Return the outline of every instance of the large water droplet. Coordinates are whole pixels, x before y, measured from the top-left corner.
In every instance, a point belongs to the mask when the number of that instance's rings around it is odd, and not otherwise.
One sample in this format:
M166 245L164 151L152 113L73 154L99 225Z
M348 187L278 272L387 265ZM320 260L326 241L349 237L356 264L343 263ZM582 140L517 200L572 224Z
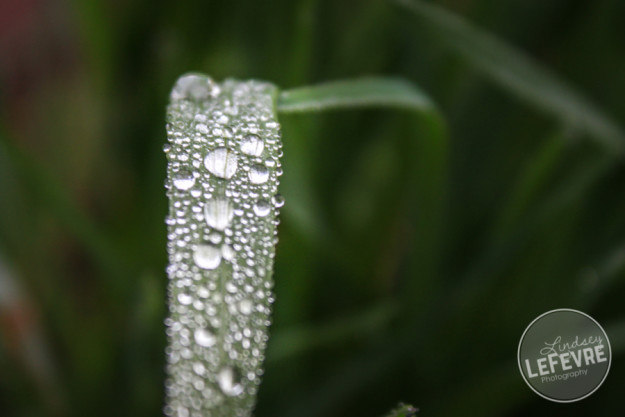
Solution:
M194 260L197 266L204 269L214 269L220 264L221 260L221 248L215 246L213 245L201 244L197 246L193 255Z
M173 184L177 189L182 190L187 190L193 187L195 183L195 178L190 172L186 171L181 171L173 176Z
M265 165L255 164L251 166L249 173L249 178L252 183L256 184L260 184L264 183L268 180L269 176L269 171Z
M253 156L259 156L262 154L264 147L264 143L262 139L258 135L254 134L249 134L242 139L240 148L242 152L248 155Z
M194 338L197 344L203 347L211 347L216 343L217 339L215 335L211 330L204 328L197 328L194 333Z
M267 216L270 212L272 207L269 203L269 202L263 199L259 199L255 204L253 208L254 212L257 216L262 217Z
M226 198L215 198L206 202L204 209L206 221L208 225L218 230L223 230L229 225L233 218L234 214L234 209L232 203Z
M211 174L221 178L230 179L236 173L237 167L237 155L231 150L224 147L220 147L208 153L204 161L205 166Z
M241 382L241 377L239 372L231 367L228 366L224 368L218 373L217 378L218 383L221 390L225 395L230 396L235 396L239 395L243 392L244 388Z
M177 83L172 90L170 97L172 101L189 100L193 100L200 101L216 95L219 93L219 88L211 79L193 74L189 74L178 79Z

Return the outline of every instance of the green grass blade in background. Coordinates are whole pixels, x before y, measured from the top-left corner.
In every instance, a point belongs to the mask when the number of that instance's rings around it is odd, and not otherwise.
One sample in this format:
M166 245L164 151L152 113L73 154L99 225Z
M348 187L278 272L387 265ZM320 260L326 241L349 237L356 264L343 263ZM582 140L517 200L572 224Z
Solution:
M622 357L625 352L625 318L621 318L621 319L614 322L608 323L605 327L606 332L610 340L611 347L613 352L618 356Z
M410 405L402 404L400 404L397 408L393 410L388 414L384 417L411 417L416 416L417 412L418 414L418 409Z
M374 107L387 107L430 112L435 112L435 106L428 96L411 83L400 79L390 78L364 78L360 79L336 81L305 87L282 91L278 98L278 112L283 113L320 111L345 108Z
M278 98L277 108L280 113L311 112L360 108L388 108L406 112L409 117L398 121L410 135L400 138L399 145L402 150L402 176L405 180L401 203L408 210L412 233L407 244L411 252L411 275L405 284L406 305L413 309L422 308L418 300L427 295L435 283L440 257L446 207L448 172L448 146L446 125L432 100L415 85L405 80L396 78L369 77L359 79L335 81L281 92Z
M102 284L107 287L111 287L116 294L120 294L124 287L124 280L128 275L128 263L116 246L116 242L81 209L67 192L64 186L58 182L47 170L12 142L4 131L0 129L0 151L6 154L19 177L39 204L53 212L64 228L70 232L87 250L102 270L109 272L109 279Z
M346 317L338 318L327 324L312 327L298 327L273 334L267 357L268 362L278 362L303 353L324 347L330 346L353 339L370 335L377 331L381 331L396 316L397 310L396 305L388 302L384 302L365 311Z
M564 158L565 150L564 144L565 140L562 133L558 131L547 136L536 152L529 159L520 173L516 182L511 189L507 200L502 208L494 227L494 239L500 238L510 232L532 205L540 200L541 194L554 176L557 171L558 163Z
M612 152L621 153L625 150L625 136L621 128L592 104L582 97L579 93L524 54L492 35L476 27L462 18L433 5L417 0L394 0L404 8L412 12L415 17L449 47L498 84L561 120L566 126L586 133L601 143Z

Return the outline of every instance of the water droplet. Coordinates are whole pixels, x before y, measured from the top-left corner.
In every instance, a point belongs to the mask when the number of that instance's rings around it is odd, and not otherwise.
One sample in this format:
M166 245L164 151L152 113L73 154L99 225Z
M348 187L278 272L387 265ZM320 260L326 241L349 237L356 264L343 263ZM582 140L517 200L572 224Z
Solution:
M266 200L262 199L259 199L255 204L253 208L254 212L257 216L262 217L266 216L270 213L271 209L272 206Z
M213 245L201 244L196 247L193 257L195 262L198 267L211 270L217 268L221 261L221 249Z
M194 333L194 338L197 344L203 347L211 347L216 343L217 339L215 335L211 330L204 328L197 328Z
M244 299L239 302L239 310L242 314L247 315L248 315L252 312L253 308L253 304L250 300Z
M248 155L253 156L259 156L262 154L264 147L264 143L262 139L258 135L254 134L249 134L242 139L240 148L242 152Z
M205 166L211 174L221 178L229 179L233 177L237 169L237 161L238 159L235 153L231 150L224 147L220 147L208 153L204 161Z
M254 184L260 184L264 183L268 180L269 176L269 170L263 165L255 164L251 166L249 173L249 177L250 181Z
M231 246L227 244L223 244L225 245L222 245L222 255L224 259L228 261L232 261L233 260L235 256L235 252Z
M218 373L217 378L218 383L221 390L225 395L230 396L235 396L239 395L243 392L244 388L241 382L241 378L239 372L231 367L225 367Z
M192 365L193 369L196 374L201 376L204 375L205 371L205 367L201 362L197 362Z
M215 232L209 235L208 238L209 241L214 244L218 244L221 243L222 237L223 236L219 233Z
M193 74L189 74L181 77L177 80L176 84L172 90L170 97L172 101L189 100L197 100L195 101L203 100L216 95L219 93L219 89L210 78Z
M173 184L177 189L182 190L187 190L193 187L195 183L195 178L190 172L186 171L181 171L173 176Z
M234 214L234 209L232 203L227 198L215 198L206 202L204 210L206 221L208 225L218 230L223 230L229 225L233 218Z
M280 194L276 194L273 198L273 202L275 207L280 208L284 206L285 202L285 201L284 197Z
M177 297L179 302L183 305L188 305L192 303L193 301L193 297L187 294L183 293L179 293Z
M189 412L187 408L182 406L179 406L177 410L176 417L189 417Z

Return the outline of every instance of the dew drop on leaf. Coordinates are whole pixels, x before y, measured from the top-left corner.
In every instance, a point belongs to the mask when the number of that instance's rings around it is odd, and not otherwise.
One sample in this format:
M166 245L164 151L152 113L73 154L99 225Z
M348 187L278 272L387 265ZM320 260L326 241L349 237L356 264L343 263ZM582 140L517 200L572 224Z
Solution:
M206 328L200 328L195 330L194 335L194 339L196 343L200 346L205 347L209 347L213 346L216 342L216 337L214 333L210 330Z
M219 197L207 201L204 207L205 218L208 225L218 230L223 230L229 225L233 218L234 214L234 208L229 199Z
M241 144L241 152L248 155L253 156L259 156L262 154L264 147L264 143L262 139L258 135L254 134L249 134L242 139Z
M228 179L232 178L237 171L238 159L234 151L224 147L220 147L208 153L205 158L204 163L209 172L214 175L221 178Z
M210 244L199 244L196 248L193 256L195 263L199 268L212 270L216 268L220 264L221 260L221 248L215 246Z
M243 392L243 386L241 383L241 377L239 372L235 369L229 366L222 369L217 376L217 380L220 388L222 392L226 395L231 397L239 395Z
M179 78L171 93L170 97L172 101L189 100L196 100L194 101L204 100L218 93L218 87L210 78L193 74L189 74Z
M195 183L195 178L190 172L186 171L181 171L174 175L173 180L173 184L177 189L182 190L187 190L193 187Z
M253 208L255 214L260 217L264 217L268 215L270 212L272 207L267 200L261 199L255 203L255 204Z
M253 310L253 304L250 300L244 299L239 302L239 311L243 314L245 315L249 315Z
M280 194L276 194L273 198L272 200L276 208L280 208L284 206L285 202L285 201L284 197Z
M183 293L179 293L177 298L181 305L188 305L192 303L193 301L193 297L187 294Z
M263 165L255 164L250 167L249 173L249 178L252 184L261 184L266 182L269 178L269 170Z

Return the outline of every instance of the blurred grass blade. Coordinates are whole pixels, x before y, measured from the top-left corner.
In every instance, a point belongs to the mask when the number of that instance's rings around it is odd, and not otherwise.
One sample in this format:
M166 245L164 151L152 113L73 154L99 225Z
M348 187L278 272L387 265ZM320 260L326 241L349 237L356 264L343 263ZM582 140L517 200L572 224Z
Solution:
M6 132L0 128L0 151L6 154L17 174L40 205L52 211L58 220L85 248L98 264L103 271L107 271L109 275L106 281L107 286L113 285L116 293L122 292L126 282L128 262L116 248L115 243L106 232L88 217L67 192L65 187L56 181L47 170L19 148L8 138Z
M384 417L412 417L416 416L419 410L414 407L410 405L404 404L400 404L397 408L393 410L388 414Z
M499 215L494 228L494 235L495 239L501 239L512 230L528 209L540 199L541 194L557 170L558 164L563 157L564 151L564 138L561 131L547 136L538 149L528 160L511 190L506 202Z
M587 133L615 153L624 152L625 136L621 128L569 86L548 71L542 68L530 58L494 36L474 26L460 17L452 14L441 8L416 0L394 0L399 4L412 12L425 27L432 31L446 44L469 62L503 87L557 117L568 127Z
M397 310L396 306L390 303L384 303L354 315L336 319L329 323L311 327L297 327L290 330L283 330L272 335L271 348L267 356L267 362L279 362L321 347L335 345L382 330L396 316Z
M402 161L401 176L407 179L403 193L404 200L414 220L412 226L409 246L411 250L410 263L411 277L405 284L404 293L409 299L404 306L414 309L423 308L419 297L426 297L436 281L442 253L441 249L447 202L449 150L446 125L433 101L415 85L405 80L394 78L368 77L359 79L335 81L284 91L278 97L277 109L280 113L310 112L359 108L388 108L410 112L409 117L398 120L411 134L400 138Z
M611 292L613 288L619 284L619 279L622 279L625 269L625 243L620 243L617 247L610 250L595 268L589 268L585 270L581 276L582 280L579 282L582 286L583 290L580 294L580 302L589 310L597 305L601 299Z
M625 352L625 318L620 319L605 326L606 333L607 333L609 338L611 347L613 352L617 355L623 355Z
M426 94L409 82L400 79L390 78L377 78L373 77L351 80L344 80L324 83L312 86L287 90L280 93L277 104L279 113L319 111L346 108L373 107L389 107L427 111L435 111L435 106Z
M477 258L463 279L463 284L457 287L454 295L455 301L449 304L453 306L456 302L468 308L481 302L477 298L488 296L487 291L510 263L514 261L521 248L528 244L531 237L548 225L569 208L579 206L581 201L596 184L601 179L615 167L614 158L605 157L588 160L577 168L574 174L566 178L556 185L545 199L528 213L518 225L501 240L491 242Z

